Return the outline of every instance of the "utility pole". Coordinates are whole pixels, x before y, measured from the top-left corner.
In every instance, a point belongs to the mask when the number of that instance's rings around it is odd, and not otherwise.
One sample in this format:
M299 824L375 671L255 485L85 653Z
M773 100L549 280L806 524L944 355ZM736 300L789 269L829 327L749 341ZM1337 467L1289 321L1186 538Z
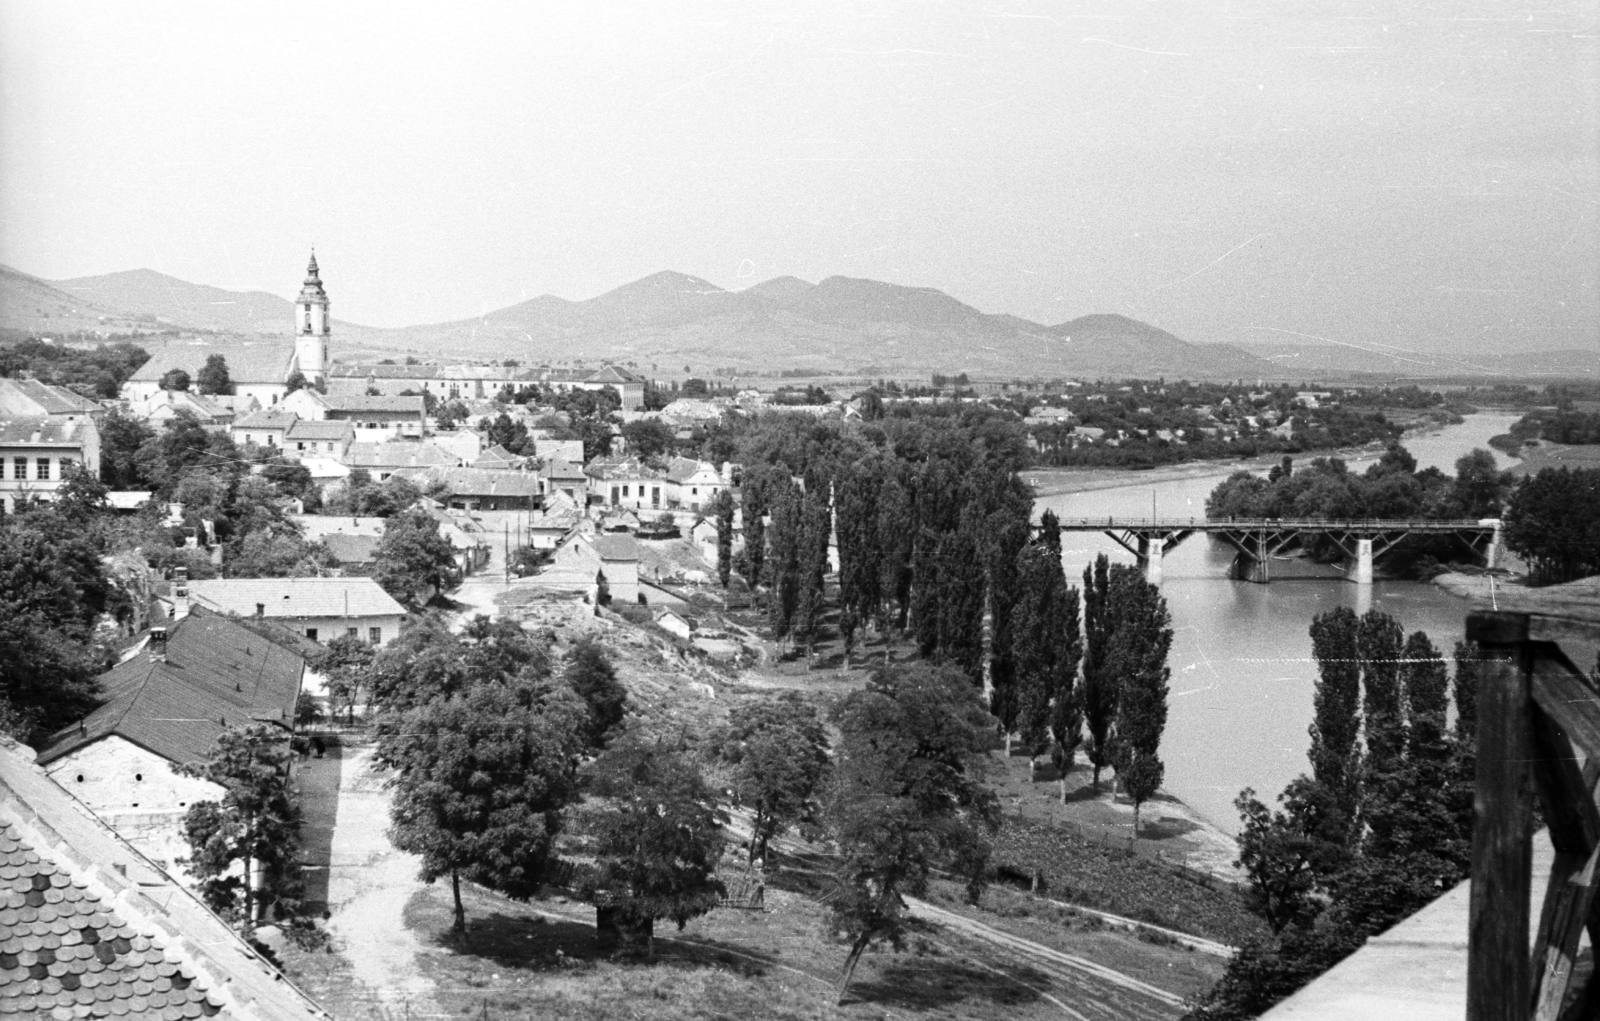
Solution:
M505 560L504 566L505 576L505 585L509 588L510 572L509 547L509 522L503 520Z

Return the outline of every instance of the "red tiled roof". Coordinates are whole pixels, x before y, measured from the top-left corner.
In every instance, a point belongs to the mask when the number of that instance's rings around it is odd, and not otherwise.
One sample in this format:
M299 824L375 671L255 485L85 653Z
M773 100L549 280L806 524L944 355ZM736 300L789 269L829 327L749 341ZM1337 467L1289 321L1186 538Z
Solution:
M243 1021L310 1021L329 1017L255 952L196 898L104 826L32 762L32 750L0 736L0 1017L37 1019L110 1018L161 1021L206 1017Z

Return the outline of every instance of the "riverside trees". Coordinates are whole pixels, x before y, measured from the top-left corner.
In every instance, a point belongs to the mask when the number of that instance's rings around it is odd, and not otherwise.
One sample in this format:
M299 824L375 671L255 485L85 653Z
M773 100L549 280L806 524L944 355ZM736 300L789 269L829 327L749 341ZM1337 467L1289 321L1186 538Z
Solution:
M1310 629L1319 670L1309 756L1313 772L1293 780L1279 797L1280 810L1269 809L1247 788L1236 801L1244 826L1239 836L1240 864L1250 878L1250 905L1273 928L1273 937L1248 943L1190 1017L1198 1021L1254 1017L1465 876L1470 863L1476 706L1469 694L1479 660L1475 649L1461 644L1456 650L1457 727L1446 729L1449 698L1446 662L1421 631L1406 637L1397 621L1378 610L1359 616L1344 607L1317 616Z

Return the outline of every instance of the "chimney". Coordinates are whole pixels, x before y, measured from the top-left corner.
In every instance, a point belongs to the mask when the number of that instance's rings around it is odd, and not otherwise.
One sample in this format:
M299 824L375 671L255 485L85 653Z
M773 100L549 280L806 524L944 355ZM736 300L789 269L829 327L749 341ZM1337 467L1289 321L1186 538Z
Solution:
M255 615L258 619L264 617L265 604L259 602L255 604Z
M165 626L151 627L147 647L151 662L166 662L168 630Z

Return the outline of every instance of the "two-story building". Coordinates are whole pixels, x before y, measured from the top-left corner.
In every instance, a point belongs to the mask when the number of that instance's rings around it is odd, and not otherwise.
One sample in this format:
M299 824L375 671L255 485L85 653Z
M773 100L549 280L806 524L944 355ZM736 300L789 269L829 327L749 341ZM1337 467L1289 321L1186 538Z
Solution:
M658 510L664 507L666 482L663 473L644 464L639 458L630 456L608 456L594 459L584 470L589 479L588 488L591 496L608 507L638 510Z
M355 431L357 442L380 442L390 440L421 440L426 430L425 399L420 396L383 395L335 396L323 397L325 405L324 419L350 422Z
M33 499L53 501L67 471L75 464L81 464L97 477L100 469L100 434L91 417L42 416L0 417L0 502L9 514L19 505Z
M300 458L317 457L342 460L355 441L355 430L350 422L331 420L316 421L297 418L286 431L283 438L283 448L286 455Z
M296 414L274 407L258 410L234 421L231 427L231 433L235 443L241 446L250 445L280 451L284 450L287 431L298 421Z
M403 441L385 442L354 442L349 445L341 463L350 470L361 469L367 471L373 479L381 482L402 469L417 469L458 467L460 462L448 452L432 444Z

